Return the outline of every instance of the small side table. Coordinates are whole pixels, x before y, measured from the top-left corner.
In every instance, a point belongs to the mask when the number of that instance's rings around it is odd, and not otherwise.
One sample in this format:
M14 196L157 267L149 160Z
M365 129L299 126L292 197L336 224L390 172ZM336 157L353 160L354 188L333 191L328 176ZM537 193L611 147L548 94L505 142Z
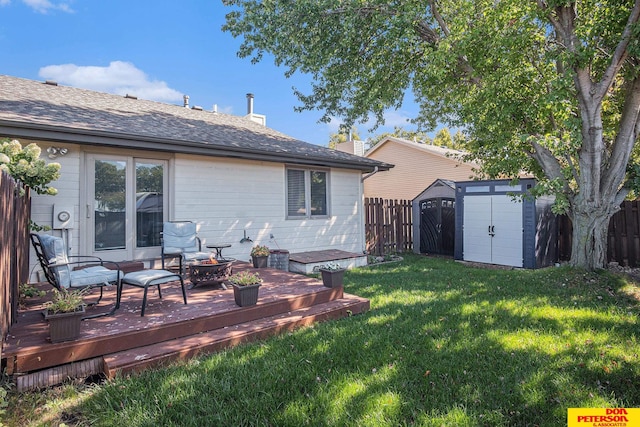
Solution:
M208 244L205 246L209 249L214 249L215 251L215 256L217 260L223 259L222 254L222 249L231 247L232 245L228 243L223 243L219 244Z

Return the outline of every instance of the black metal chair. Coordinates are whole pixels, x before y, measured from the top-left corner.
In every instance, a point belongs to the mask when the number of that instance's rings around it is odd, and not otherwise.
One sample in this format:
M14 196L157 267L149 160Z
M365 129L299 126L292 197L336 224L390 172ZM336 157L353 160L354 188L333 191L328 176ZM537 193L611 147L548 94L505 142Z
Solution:
M87 305L95 306L102 300L104 287L115 285L117 290L116 303L110 312L96 314L82 317L86 319L109 315L114 313L117 307L117 302L121 288L121 280L123 275L117 262L105 261L98 257L92 256L67 256L67 248L62 238L44 234L31 233L30 237L39 262L47 281L56 289L60 291L68 289L100 288L100 295L96 301ZM105 268L104 263L114 265L115 269ZM78 260L70 262L70 257ZM83 268L74 269L73 265Z

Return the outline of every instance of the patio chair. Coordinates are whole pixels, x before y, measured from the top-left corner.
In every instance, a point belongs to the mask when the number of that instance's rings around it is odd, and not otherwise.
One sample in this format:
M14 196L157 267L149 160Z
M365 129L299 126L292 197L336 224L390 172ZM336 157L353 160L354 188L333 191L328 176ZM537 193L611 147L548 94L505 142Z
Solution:
M69 289L100 288L100 295L96 301L87 305L94 306L100 302L103 296L103 288L107 286L116 285L116 291L119 295L123 274L116 262L104 261L100 257L90 256L67 256L67 248L62 238L44 234L31 233L30 237L40 265L49 284L59 291ZM83 317L85 319L99 317L113 314L117 307L115 303L110 312L96 314ZM114 265L115 269L105 268L104 263ZM70 261L70 259L77 259L77 261ZM78 269L71 267L75 265Z
M191 262L210 259L212 254L209 252L202 252L201 247L201 240L197 235L196 224L190 221L173 221L169 222L164 222L161 242L162 240L161 249L162 269L165 270L165 258L173 259L178 258L180 275L185 278L185 266Z

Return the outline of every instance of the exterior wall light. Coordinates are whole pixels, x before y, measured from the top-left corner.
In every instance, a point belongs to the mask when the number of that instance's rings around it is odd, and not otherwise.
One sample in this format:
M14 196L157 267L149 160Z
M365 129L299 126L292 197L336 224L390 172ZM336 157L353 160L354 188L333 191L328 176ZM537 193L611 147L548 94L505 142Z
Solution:
M67 154L68 153L68 149L67 148L53 147L54 146L47 148L48 157L51 159L55 159L59 156L63 156Z

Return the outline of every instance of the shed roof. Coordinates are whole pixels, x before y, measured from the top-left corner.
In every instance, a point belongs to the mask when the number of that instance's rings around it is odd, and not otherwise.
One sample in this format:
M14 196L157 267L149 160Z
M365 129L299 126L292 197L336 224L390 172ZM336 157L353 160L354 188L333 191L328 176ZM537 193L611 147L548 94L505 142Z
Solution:
M413 199L414 202L421 200L427 197L455 197L455 182L451 180L439 178L435 180L426 188Z
M341 152L298 140L243 117L104 93L8 76L0 74L0 135L17 138L25 138L93 145L144 149L149 150L293 163L297 164L354 169L369 173L375 169L387 170L394 165Z

